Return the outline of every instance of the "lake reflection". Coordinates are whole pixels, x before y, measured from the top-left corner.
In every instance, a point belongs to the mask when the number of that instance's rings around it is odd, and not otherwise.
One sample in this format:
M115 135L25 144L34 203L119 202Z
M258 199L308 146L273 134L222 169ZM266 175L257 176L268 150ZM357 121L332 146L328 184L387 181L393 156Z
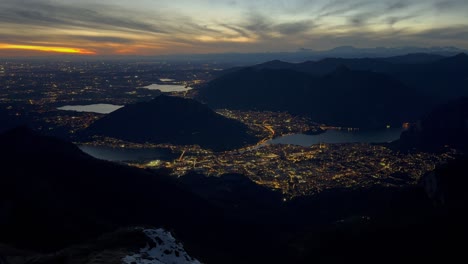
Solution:
M175 158L175 156L170 150L164 149L154 149L144 148L140 149L132 148L117 148L101 146L80 145L79 148L84 152L96 158L109 161L120 162L129 161L140 162L144 162L158 159L161 160L171 160Z
M164 93L175 92L183 92L188 91L193 89L189 87L185 87L185 85L164 84L152 84L141 88L143 88L153 90L159 90Z
M295 134L279 137L268 141L267 144L289 144L303 146L309 146L322 143L379 143L390 142L398 139L401 133L405 129L399 128L392 129L372 130L351 131L353 132L335 130L328 130L322 134L316 135Z
M67 105L60 107L56 108L59 110L69 111L84 112L90 112L103 114L107 114L112 112L123 107L122 105L104 104L92 104L88 105Z

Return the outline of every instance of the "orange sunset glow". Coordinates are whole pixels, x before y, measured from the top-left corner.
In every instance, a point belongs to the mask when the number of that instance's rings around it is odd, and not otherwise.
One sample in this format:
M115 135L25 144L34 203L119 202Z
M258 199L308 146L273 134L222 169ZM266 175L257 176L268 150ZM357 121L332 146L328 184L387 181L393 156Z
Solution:
M51 52L62 53L77 54L90 55L95 53L94 51L83 49L78 48L62 47L41 46L27 45L2 44L0 44L0 49L22 50L30 50L34 51Z
M76 0L1 0L0 5L0 56L23 56L55 53L83 55L145 55L219 53L234 52L247 53L284 51L293 52L303 48L311 50L326 50L336 46L375 47L411 47L415 46L434 47L454 46L468 49L468 39L466 35L468 4L467 0L388 0L384 1L362 0L311 1L293 0L288 1L270 0L247 1L169 0L148 1L144 0L127 1L123 0L106 1Z

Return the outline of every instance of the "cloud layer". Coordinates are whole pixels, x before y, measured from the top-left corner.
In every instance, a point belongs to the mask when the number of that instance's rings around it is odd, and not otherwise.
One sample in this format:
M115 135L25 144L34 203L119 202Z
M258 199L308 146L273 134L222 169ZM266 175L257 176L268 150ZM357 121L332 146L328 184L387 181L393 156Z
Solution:
M120 0L97 3L89 0L1 0L0 5L0 55L17 53L13 50L2 50L6 45L68 47L98 54L137 54L146 55L176 53L184 53L286 51L296 50L302 47L316 49L326 49L341 45L352 45L361 47L378 46L457 46L468 49L468 0L392 0L382 1L360 0L321 0L225 1L204 0L194 1L185 0L177 1L162 0L158 1L142 0L126 1Z

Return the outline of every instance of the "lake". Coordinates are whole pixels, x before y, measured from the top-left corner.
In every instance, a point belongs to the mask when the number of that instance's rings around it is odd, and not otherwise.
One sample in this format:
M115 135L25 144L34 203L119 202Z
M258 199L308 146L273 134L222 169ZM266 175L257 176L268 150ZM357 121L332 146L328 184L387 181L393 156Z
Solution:
M399 128L395 128L391 129L351 131L350 132L342 130L328 130L321 134L316 135L294 134L280 137L267 141L266 144L289 144L303 146L309 146L322 143L379 143L390 142L398 139L401 133L405 129Z
M90 112L103 114L107 114L112 112L123 107L122 105L104 104L91 104L87 105L67 105L60 107L56 108L59 110L69 111L84 112Z
M303 146L307 147L315 144L326 143L377 143L390 142L398 139L401 133L405 129L399 128L392 129L372 130L363 130L350 132L341 130L328 130L322 134L316 135L295 134L279 137L266 142L265 144L287 144ZM86 153L96 158L116 162L148 162L154 160L170 161L178 157L178 154L173 154L170 150L166 149L136 148L116 148L104 146L100 146L80 145L79 148Z
M183 92L188 91L193 89L189 87L185 87L185 85L167 84L152 84L147 86L141 87L141 88L153 90L159 90L164 93L177 92Z
M84 152L96 158L109 161L120 162L131 162L129 161L145 162L155 160L171 160L177 157L177 156L167 149L133 148L114 148L112 147L100 146L80 145L79 148Z

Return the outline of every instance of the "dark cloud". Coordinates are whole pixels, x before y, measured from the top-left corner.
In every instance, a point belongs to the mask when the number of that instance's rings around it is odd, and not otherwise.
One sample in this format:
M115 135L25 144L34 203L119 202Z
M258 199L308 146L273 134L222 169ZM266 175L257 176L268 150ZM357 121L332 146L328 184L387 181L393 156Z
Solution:
M422 9L410 1L390 1L383 3L368 1L351 2L347 4L342 4L341 8L337 8L325 14L328 16L332 14L346 17L348 26L352 29L356 27L362 27L371 26L377 24L392 26L399 22L420 17L423 14L427 13L427 10Z
M434 8L439 11L457 10L461 9L462 10L468 10L468 1L464 0L441 0L434 2Z
M406 8L410 6L410 3L407 1L396 1L398 2L393 2L388 5L387 10L390 11L400 10Z
M284 35L289 35L301 33L306 32L313 28L314 26L313 22L309 20L305 20L307 21L303 21L288 23L284 23L273 26L275 30Z
M391 16L387 17L384 19L387 24L391 26L392 26L399 22L406 20L415 18L417 16L411 15L408 15L404 16Z
M360 13L359 13L352 16L348 18L349 24L354 27L359 26L363 26L368 23L370 19L375 18L375 13L366 12Z
M335 16L341 16L352 11L361 10L361 8L365 7L369 5L369 1L350 1L334 0L323 6L319 12L318 18L324 17Z
M372 24L383 22L388 25L392 26L399 22L406 20L412 19L421 16L416 12L411 11L403 12L398 12L397 15L391 15L394 13L388 13L388 10L385 9L376 11L369 12L363 12L351 15L348 19L349 26L355 27L359 26L360 27ZM392 10L395 10L396 7L388 7ZM403 8L402 6L397 8Z
M91 42L98 45L106 43L127 44L131 44L135 43L135 40L128 38L123 38L111 36L89 36L79 35L67 36L52 34L19 35L11 34L0 34L0 43L12 43L20 45L31 45L52 46L56 46L60 45L71 46L79 44L85 44Z
M459 41L468 41L468 25L462 25L458 26L447 27L432 29L417 33L414 34L414 37L430 40L434 40Z
M225 24L221 24L219 25L235 32L241 36L243 37L247 37L248 38L252 36L245 30L239 27L232 25Z
M468 25L463 26L443 27L436 29L431 29L416 33L408 33L408 31L404 29L390 29L383 31L373 31L357 30L341 34L329 34L311 35L305 38L305 42L311 46L318 45L328 47L334 47L338 45L335 43L347 43L348 45L369 47L386 46L384 47L419 46L425 47L430 46L459 46L463 48L468 46Z
M186 17L184 20L180 21L179 20L179 24L177 28L173 28L169 31L174 32L176 32L188 34L207 33L221 34L220 30L213 29L206 25L200 25L196 23L193 22L190 18Z
M453 45L467 45L467 19L458 14L468 9L468 0L387 0L383 1L367 0L302 0L248 1L219 0L199 1L208 8L215 6L215 10L226 8L230 20L222 20L217 17L204 17L203 6L195 13L192 9L173 5L168 1L164 1L168 6L164 9L156 8L162 1L151 1L151 9L144 10L143 2L119 1L120 5L108 1L50 0L0 0L0 43L56 45L71 43L98 50L102 46L109 53L116 47L134 46L143 49L162 49L186 52L208 50L254 51L295 50L301 46L317 47L321 48L342 45L368 46L372 45L381 46L418 44L429 45L452 42ZM421 31L424 22L435 11L445 14L459 15L441 22L441 28ZM412 25L413 20L419 23L417 27Z
M200 25L193 22L191 17L174 14L163 14L156 11L152 10L150 15L135 11L129 12L125 8L111 5L97 4L87 4L80 7L79 3L71 4L62 4L45 0L36 0L32 2L26 1L2 0L0 3L0 23L6 23L16 25L25 26L29 25L47 27L59 29L75 29L79 28L95 30L117 30L121 32L142 32L152 34L195 33L204 32L219 33L219 32L206 26Z
M249 13L245 19L247 22L243 24L234 26L236 29L240 29L239 32L242 36L246 36L247 37L254 34L263 38L267 39L271 39L273 35L292 35L304 33L310 30L316 26L314 22L309 19L290 22L278 23L270 18L265 16L258 13Z
M113 43L126 44L130 44L135 42L136 41L128 38L125 38L109 36L79 36L75 38L84 40L88 40L93 42L102 43Z
M156 33L163 33L166 31L157 25L152 25L139 21L133 19L128 16L125 16L123 11L118 10L115 15L108 11L116 11L111 9L107 11L105 6L96 6L88 8L77 6L78 5L53 4L49 1L39 0L33 2L27 1L21 1L3 0L0 4L0 23L6 23L22 25L44 26L54 28L61 28L80 27L98 29L117 29L132 31L142 31Z
M273 22L268 19L267 17L262 15L258 13L249 13L246 19L246 23L243 27L244 29L255 33L259 35L263 35L271 32L271 27L273 23Z
M34 38L35 41L46 41L51 36L39 35L33 35L35 36L28 35L24 35L6 34L0 34L0 43L7 43L24 44L28 44L31 42L31 38Z

